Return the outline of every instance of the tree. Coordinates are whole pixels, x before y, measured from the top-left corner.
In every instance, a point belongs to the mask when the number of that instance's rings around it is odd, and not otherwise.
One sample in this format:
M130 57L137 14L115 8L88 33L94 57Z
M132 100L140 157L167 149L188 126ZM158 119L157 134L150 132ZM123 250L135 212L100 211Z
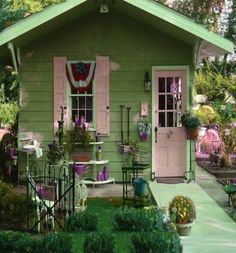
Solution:
M24 16L25 11L23 8L19 8L16 10L14 10L13 5L13 0L0 0L0 31L1 31L15 22L23 18Z
M224 0L199 0L195 1L189 0L174 0L170 5L172 8L194 20L196 23L201 24L203 25L209 29L216 31L218 30L218 19L221 12L224 4Z

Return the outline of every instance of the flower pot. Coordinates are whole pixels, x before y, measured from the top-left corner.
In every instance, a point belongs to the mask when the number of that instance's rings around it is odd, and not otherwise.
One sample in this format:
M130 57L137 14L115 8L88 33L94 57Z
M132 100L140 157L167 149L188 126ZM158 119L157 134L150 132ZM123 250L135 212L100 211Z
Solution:
M74 165L74 169L75 173L79 176L82 176L83 175L85 166L80 164L76 164Z
M143 141L147 141L149 139L149 135L147 134L142 134L144 135L140 135L140 139Z
M127 145L120 145L120 152L123 153L127 153L131 151L131 147Z
M184 224L176 224L177 231L180 236L189 236L191 232L192 224L193 223L188 223Z
M189 128L191 129L186 129L187 139L192 140L196 140L198 138L199 132L199 128Z
M148 185L147 181L141 178L136 178L133 180L134 194L139 197L147 196L148 192Z
M73 161L82 162L86 162L90 161L90 154L86 152L79 152L77 153L73 153L72 155L72 159Z

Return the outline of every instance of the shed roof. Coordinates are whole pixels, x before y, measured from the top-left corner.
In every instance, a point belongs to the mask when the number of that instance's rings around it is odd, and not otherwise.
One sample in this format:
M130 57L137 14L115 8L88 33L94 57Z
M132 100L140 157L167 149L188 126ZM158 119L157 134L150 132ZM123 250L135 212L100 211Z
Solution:
M187 17L159 3L152 0L116 0L114 5L112 0L108 0L111 8L114 8L128 15L144 22L189 44L195 46L198 59L195 60L199 61L206 56L214 56L233 52L233 43L197 24ZM98 2L100 1L84 0L68 0L60 4L49 7L42 11L26 18L7 28L0 33L0 51L2 51L5 45L10 41L14 43L15 45L20 46L45 34L53 30L57 27L64 24L77 17L82 16L99 7Z

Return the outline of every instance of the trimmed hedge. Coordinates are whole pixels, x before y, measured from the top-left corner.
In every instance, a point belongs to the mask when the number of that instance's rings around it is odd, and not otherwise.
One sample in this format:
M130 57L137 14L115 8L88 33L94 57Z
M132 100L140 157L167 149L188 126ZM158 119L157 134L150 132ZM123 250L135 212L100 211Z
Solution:
M71 232L86 231L84 232L96 231L98 228L98 215L95 213L90 212L86 210L83 212L75 213L70 216L67 221L67 231Z
M9 231L2 231L0 234L0 252L3 253L73 253L73 243L72 238L70 235L63 233L57 233L59 234L52 233L45 235L43 239L39 239L33 238L30 234L26 233L15 232Z
M115 253L115 238L113 234L106 232L94 232L87 234L85 240L83 248L84 248L84 253Z
M151 253L155 252L166 253L178 253L182 252L182 248L179 237L176 232L167 232L151 231L153 232L148 232L134 233L131 237L131 252L134 253Z
M114 215L114 227L116 230L125 231L130 231L139 232L150 231L154 230L165 231L166 229L165 225L163 222L163 216L160 211L159 212L156 208L154 209L149 209L147 210L134 208L132 207L122 207L118 209L118 210Z

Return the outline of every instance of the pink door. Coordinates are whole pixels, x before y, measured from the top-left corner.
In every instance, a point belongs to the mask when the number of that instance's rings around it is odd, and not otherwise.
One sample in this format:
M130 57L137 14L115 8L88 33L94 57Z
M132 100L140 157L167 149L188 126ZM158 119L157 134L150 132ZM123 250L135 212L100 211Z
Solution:
M154 75L154 114L154 126L156 131L155 136L154 148L155 172L155 177L179 177L184 176L186 161L186 141L184 128L180 124L181 115L185 111L186 105L186 71L156 71Z

